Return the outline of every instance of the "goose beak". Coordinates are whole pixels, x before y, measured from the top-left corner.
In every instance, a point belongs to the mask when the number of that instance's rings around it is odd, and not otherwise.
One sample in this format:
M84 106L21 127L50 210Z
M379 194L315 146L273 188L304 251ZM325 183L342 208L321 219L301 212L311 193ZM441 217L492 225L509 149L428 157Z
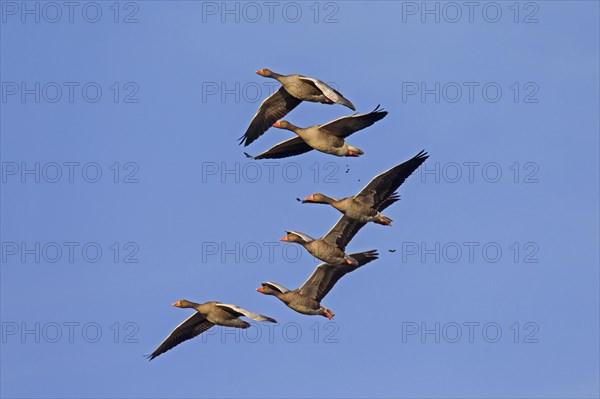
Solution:
M264 76L264 72L263 69L260 69L256 71L257 74L263 76Z
M271 126L278 128L280 128L280 121L278 121L276 122Z
M280 241L287 241L285 242L289 241L287 236L283 236L285 237L280 238Z
M313 195L311 195L307 197L303 200L303 202L307 202L314 201Z
M256 289L257 292L261 292L261 294L264 290L264 287L260 287Z
M174 303L173 302L172 306L177 307L181 307L181 301L178 301Z

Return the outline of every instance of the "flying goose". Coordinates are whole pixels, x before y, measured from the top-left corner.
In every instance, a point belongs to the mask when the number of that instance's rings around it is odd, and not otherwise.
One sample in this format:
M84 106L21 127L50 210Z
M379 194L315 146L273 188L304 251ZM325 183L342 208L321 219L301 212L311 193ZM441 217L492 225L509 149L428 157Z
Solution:
M349 218L343 215L327 234L321 238L315 239L303 233L290 230L286 231L286 236L282 237L280 241L299 243L311 254L322 261L335 266L342 264L357 265L357 261L352 256L345 254L345 249L347 245L364 224Z
M269 317L250 312L235 305L219 303L215 301L199 304L183 299L173 303L173 306L181 308L194 308L196 312L176 327L158 347L153 353L148 356L149 360L153 359L183 342L193 338L206 331L215 325L217 325L240 328L247 328L251 325L238 317L244 316L257 321L268 321L276 324L276 320Z
M264 282L256 291L266 295L273 295L286 304L290 308L300 313L308 315L321 315L331 320L335 314L332 311L324 307L320 303L342 276L378 258L377 252L373 250L349 255L358 262L356 265L352 265L344 264L337 266L326 263L320 263L305 283L298 289L291 291L281 285L271 282Z
M372 112L364 114L357 114L339 118L323 125L316 125L305 128L300 128L284 120L277 121L273 126L279 128L289 130L297 134L297 136L279 143L268 150L256 156L246 155L248 157L256 159L269 159L282 158L299 155L305 153L314 149L329 154L342 157L357 157L365 153L361 150L349 145L344 139L354 133L367 127L384 118L388 113L377 106Z
M241 144L248 146L265 132L277 121L287 114L303 101L319 102L326 104L339 103L355 111L354 105L337 91L318 79L311 78L296 74L292 75L281 75L265 68L256 71L256 73L264 77L269 77L277 80L283 85L278 90L265 100L261 104L257 112L254 116L245 134L239 139Z
M396 191L413 172L428 158L428 154L424 151L420 151L415 157L384 172L375 177L357 194L353 196L341 199L332 198L320 193L313 194L305 198L301 203L311 203L328 204L338 210L343 214L353 220L363 223L373 222L378 224L387 225L391 225L393 220L379 213L400 198Z

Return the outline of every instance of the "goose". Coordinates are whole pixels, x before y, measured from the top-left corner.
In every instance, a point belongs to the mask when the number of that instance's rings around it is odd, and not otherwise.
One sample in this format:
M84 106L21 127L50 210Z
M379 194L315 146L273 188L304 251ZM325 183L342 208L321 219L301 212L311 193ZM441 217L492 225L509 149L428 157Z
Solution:
M238 317L244 316L257 321L267 321L277 323L274 319L248 311L232 304L224 304L219 302L213 301L200 304L183 299L172 304L172 306L183 308L194 308L196 312L176 327L165 339L152 354L148 355L149 360L152 360L163 353L168 351L183 342L193 338L206 331L215 325L242 328L247 328L251 325Z
M269 97L262 102L257 112L254 116L247 130L243 136L239 138L240 144L247 146L253 142L265 132L278 120L285 116L303 101L319 102L326 104L332 104L337 103L345 106L355 111L355 106L340 93L320 80L296 74L290 75L282 75L265 68L256 71L256 73L261 76L275 79L283 85Z
M247 157L255 159L269 159L282 158L299 155L305 153L314 149L321 152L341 157L357 157L365 153L363 151L346 143L344 139L356 132L372 125L386 116L388 112L380 109L379 104L372 112L364 114L357 114L350 116L342 117L322 125L316 125L305 128L300 128L292 124L285 120L279 120L272 125L277 128L289 130L297 134L297 136L279 143L268 150L256 156L252 156L246 153Z
M340 278L362 266L378 258L378 254L375 250L349 255L357 261L357 265L351 265L345 264L337 266L326 263L319 264L312 274L300 288L292 291L274 282L265 282L255 290L265 295L273 295L283 302L290 308L300 313L308 315L320 315L331 319L335 316L331 310L324 307L320 303L323 299L330 291Z
M413 172L428 158L428 154L424 151L422 151L409 160L390 169L374 177L360 192L353 196L341 199L332 198L320 193L313 194L305 198L301 203L308 203L329 204L343 214L351 219L363 224L372 222L383 225L391 226L392 220L380 213L385 209L400 198L396 191Z
M342 216L326 235L319 239L315 239L303 233L290 230L286 230L286 236L280 238L280 241L296 243L302 245L310 254L324 262L335 266L345 264L356 266L358 261L344 252L347 245L364 224L351 219L344 215Z

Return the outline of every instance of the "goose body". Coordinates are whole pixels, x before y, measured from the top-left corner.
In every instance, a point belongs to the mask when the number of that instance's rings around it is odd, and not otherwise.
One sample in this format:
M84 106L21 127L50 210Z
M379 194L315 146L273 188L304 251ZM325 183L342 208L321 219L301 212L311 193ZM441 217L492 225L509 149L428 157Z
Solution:
M289 230L286 235L279 240L284 241L298 243L304 247L310 254L324 262L335 266L345 264L356 266L358 262L352 256L345 253L345 249L347 245L364 224L343 215L327 234L321 238L315 239L303 233Z
M294 131L309 147L318 151L329 154L341 157L346 156L358 156L364 153L363 151L351 146L342 138L328 133L320 128L320 126L314 126L304 129L296 127L285 121L280 121L274 125L275 127L282 128Z
M346 263L354 265L355 261L351 256L345 254L343 250L336 245L331 243L324 239L319 239L307 243L303 245L304 247L310 254L323 261L334 265L338 265Z

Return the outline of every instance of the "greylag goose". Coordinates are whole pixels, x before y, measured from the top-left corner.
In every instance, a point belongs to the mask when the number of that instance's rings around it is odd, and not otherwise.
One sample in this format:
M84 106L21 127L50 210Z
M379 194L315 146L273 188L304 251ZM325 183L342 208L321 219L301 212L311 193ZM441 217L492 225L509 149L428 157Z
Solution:
M351 219L364 224L370 222L385 225L391 225L393 220L379 213L400 198L396 191L413 172L428 158L428 154L424 151L420 151L415 157L384 172L375 177L357 194L353 196L341 199L337 199L329 197L320 193L316 193L305 198L302 203L310 203L329 204L343 214Z
M183 299L173 303L173 306L181 308L192 308L196 310L194 314L177 326L148 358L151 360L163 353L173 348L184 341L191 339L206 331L215 325L217 325L240 328L247 328L251 325L238 317L244 316L257 321L267 321L275 323L277 321L269 317L250 312L235 305L221 303L213 301L200 304Z
M299 232L288 230L286 235L279 240L281 241L297 243L301 245L312 255L321 260L334 266L345 264L356 266L358 261L344 252L347 245L364 224L349 218L343 215L327 234L321 238L315 239L305 234Z
M335 314L332 311L324 307L320 303L342 276L378 258L377 252L373 250L349 255L357 261L357 265L349 265L345 264L336 266L327 263L323 263L319 265L305 283L298 289L291 291L281 285L271 282L262 283L256 290L262 294L275 296L290 308L300 313L308 315L321 315L331 320Z
M297 137L289 139L278 144L266 151L256 156L245 155L251 158L258 159L267 159L282 158L299 155L307 152L313 149L329 154L342 157L347 156L352 156L356 157L361 155L365 152L357 148L349 145L344 139L354 133L367 127L384 118L388 113L382 110L377 106L372 112L364 114L357 114L350 116L342 117L323 125L317 125L306 128L300 128L284 120L277 121L273 126L279 128L289 130L297 134Z
M336 103L341 104L355 111L355 106L340 93L323 82L317 79L311 78L296 74L290 75L281 75L264 68L255 72L261 76L275 79L283 85L278 90L265 100L263 101L244 135L239 139L241 144L248 146L265 132L278 120L287 114L303 101L319 102L326 104L332 104Z

